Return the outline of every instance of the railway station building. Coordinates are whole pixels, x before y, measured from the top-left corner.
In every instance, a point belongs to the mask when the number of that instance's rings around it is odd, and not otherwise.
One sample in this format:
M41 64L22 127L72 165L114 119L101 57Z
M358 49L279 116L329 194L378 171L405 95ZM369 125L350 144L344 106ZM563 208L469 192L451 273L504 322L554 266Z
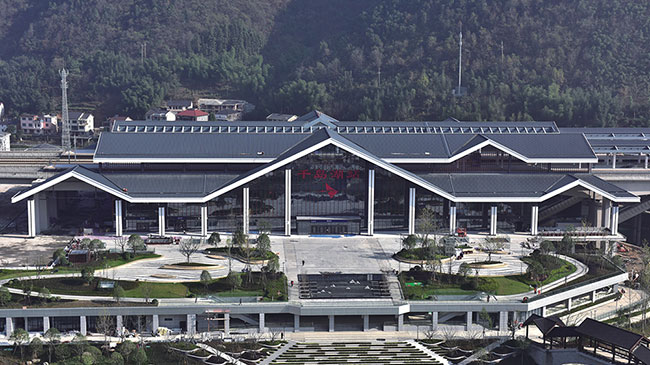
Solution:
M593 169L612 160L597 153L597 148L610 148L605 144L595 146L587 136L606 131L558 128L554 122L462 122L451 119L440 122L344 122L315 111L290 122L119 121L101 135L91 165L59 166L58 174L36 183L12 197L12 202L27 204L29 236L65 229L84 229L107 235L195 233L204 237L215 231L230 233L240 229L251 234L265 229L279 235L372 235L378 233L406 234L416 232L425 207L441 233L454 233L458 227L491 235L516 232L549 235L580 229L585 235L618 236L619 210L639 204L641 197L596 175ZM647 154L634 163L647 164Z

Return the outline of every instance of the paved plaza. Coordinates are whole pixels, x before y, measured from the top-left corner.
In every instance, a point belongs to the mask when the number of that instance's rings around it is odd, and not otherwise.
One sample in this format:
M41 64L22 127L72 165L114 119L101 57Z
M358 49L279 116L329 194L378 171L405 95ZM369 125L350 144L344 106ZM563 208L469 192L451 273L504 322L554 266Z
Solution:
M290 237L271 235L271 250L279 255L281 268L290 280L297 281L297 274L315 274L327 272L356 273L376 273L407 270L416 265L397 261L392 256L401 249L401 239L400 235L378 234L374 236L328 237L294 236ZM168 281L166 282L199 280L200 270L178 270L161 268L165 265L187 261L175 245L150 245L149 249L162 256L161 258L140 260L113 269L99 270L96 274L109 278L129 280ZM0 267L16 267L40 265L46 264L55 249L64 247L69 237L40 236L32 239L22 236L8 235L0 237ZM507 266L490 269L478 269L471 272L484 276L514 275L526 272L527 265L519 259L532 251L524 248L520 244L528 237L512 235L512 241L505 250L508 254L493 254L491 259L501 261ZM192 256L192 262L217 265L219 268L209 270L213 277L222 277L228 274L228 258L214 259L201 251ZM487 254L480 252L465 255L463 259L443 263L439 270L449 273L450 265L453 273L457 273L461 264L487 260ZM486 237L482 235L470 235L470 246L475 247ZM233 271L241 271L245 266L242 262L232 259L231 263ZM113 237L97 237L104 241L109 249L115 249ZM222 242L226 241L228 235L222 235ZM200 249L204 249L210 246L204 245ZM254 266L254 270L260 269Z

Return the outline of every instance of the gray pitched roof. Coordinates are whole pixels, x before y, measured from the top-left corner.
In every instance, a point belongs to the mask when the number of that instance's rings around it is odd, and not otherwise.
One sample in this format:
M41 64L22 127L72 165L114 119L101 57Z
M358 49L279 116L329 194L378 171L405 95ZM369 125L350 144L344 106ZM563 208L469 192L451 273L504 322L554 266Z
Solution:
M126 189L125 193L134 197L202 197L213 191L222 187L239 175L235 173L205 172L185 172L181 173L175 172L104 172L103 176L114 184L122 189Z
M630 351L645 338L643 336L611 325L588 318L587 318L576 328L576 332L584 336L596 339L602 342L612 344Z
M290 127L285 123L246 122L247 126L241 127L228 124L209 122L199 122L202 124L181 123L133 122L121 123L117 122L112 132L103 132L95 154L95 158L185 158L190 159L205 158L249 158L258 157L261 151L265 157L274 158L310 134L322 128ZM410 158L447 159L475 147L481 143L491 140L529 159L596 159L595 155L583 136L579 134L506 134L505 135L418 133L342 133L338 130L337 134L381 158Z

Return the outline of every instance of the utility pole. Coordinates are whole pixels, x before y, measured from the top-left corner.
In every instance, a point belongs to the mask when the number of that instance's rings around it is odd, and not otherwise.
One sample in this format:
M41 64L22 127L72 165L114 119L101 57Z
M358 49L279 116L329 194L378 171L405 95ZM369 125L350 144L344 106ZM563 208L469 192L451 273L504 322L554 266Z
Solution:
M460 97L465 96L467 92L466 88L462 87L462 26L461 26L459 34L459 52L458 75L458 86L452 92L452 94L456 97Z
M68 161L70 162L71 145L70 136L69 114L68 109L67 90L68 86L67 81L68 72L64 67L60 72L61 79L62 99L62 144L63 152L68 155Z

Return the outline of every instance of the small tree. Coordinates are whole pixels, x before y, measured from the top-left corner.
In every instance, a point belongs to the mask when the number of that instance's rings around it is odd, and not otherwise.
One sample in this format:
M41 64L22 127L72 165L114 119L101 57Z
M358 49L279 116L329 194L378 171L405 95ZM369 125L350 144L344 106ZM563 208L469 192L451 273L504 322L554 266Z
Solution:
M115 329L114 323L111 316L109 316L107 312L102 312L97 318L96 324L96 328L97 332L104 335L104 346L106 350L109 350L109 345L108 336L114 333Z
M29 340L29 334L25 329L21 328L16 328L9 338L10 341L14 343L15 348L14 349L14 353L18 348L20 351L21 361L24 360L24 346Z
M90 241L88 248L91 250L95 250L104 249L105 247L105 243L102 241L98 239L94 239Z
M542 253L543 254L548 254L554 251L555 251L555 244L551 241L545 240L541 242L540 246L540 250Z
M422 246L426 247L437 244L437 240L430 241L429 238L430 235L434 235L438 228L438 225L436 221L436 214L434 210L427 206L420 213L417 227L418 231L421 235Z
M269 260L267 265L268 267L268 271L273 274L279 271L280 269L279 257L275 256Z
M221 241L220 236L218 232L212 232L209 238L208 239L208 244L215 247L216 248Z
M148 303L150 298L153 291L153 285L149 282L144 282L140 285L141 291L145 299L145 303Z
M267 253L271 250L271 242L269 237L267 233L263 233L258 236L258 237L256 241L256 249L258 254L262 257L266 257Z
M528 275L530 280L537 281L542 281L540 280L543 276L545 271L543 266L540 262L536 261L532 261L528 264L527 271L526 270L527 274Z
M133 234L129 236L128 241L128 246L130 250L132 250L134 255L135 255L137 251L142 251L146 250L146 245L144 241L140 236L136 234Z
M493 324L492 318L491 317L487 311L486 308L482 308L481 312L479 314L479 320L480 320L483 327L483 338L485 338L486 327L490 329L492 328Z
M207 270L203 270L200 275L200 280L201 282L204 286L207 291L207 288L212 279L211 275L210 274Z
M12 297L11 294L8 289L4 287L0 287L0 307L4 307L11 302Z
M411 234L407 236L402 240L402 247L406 250L410 250L414 248L417 244L417 236L413 234Z
M56 250L55 250L52 257L54 262L56 262L58 258L58 264L62 266L68 265L69 263L68 258L67 260L67 255L64 249L60 248Z
M88 284L92 283L92 282L94 278L94 269L90 267L86 267L82 269L81 274L82 279Z
M121 302L121 301L125 296L126 295L124 290L120 285L116 285L113 291L113 297L118 304Z
M230 284L231 284L232 290L236 289L240 287L242 283L242 279L240 275L236 273L232 272L228 274L227 279Z
M143 365L147 364L147 360L148 360L146 353L142 347L139 347L135 352L133 356L133 363L137 365Z
M504 249L506 245L503 239L499 237L487 237L483 240L479 244L480 249L488 254L488 262L493 262L491 257L494 252L500 251Z
M116 236L114 240L116 248L119 248L122 254L126 253L125 252L125 248L127 247L128 242L128 238L123 236Z
M48 357L50 364L52 361L52 354L54 350L55 344L60 340L61 336L59 330L53 327L51 327L45 332L44 337L47 342L48 346L48 353L49 357Z
M43 349L43 343L41 339L37 337L34 337L29 344L29 353L32 359L36 358L42 353Z
M45 301L46 301L51 298L51 293L48 288L44 287L40 289L39 294L41 298Z
M244 232L240 229L238 229L233 235L232 239L232 243L238 247L243 250L243 246L248 243L248 235L244 234Z
M191 256L196 253L199 249L200 245L201 244L199 240L191 239L182 239L179 245L179 250L187 259L188 264L190 261Z
M72 340L72 343L74 346L76 354L78 355L80 360L82 359L82 355L88 345L87 337L80 333L77 333Z

